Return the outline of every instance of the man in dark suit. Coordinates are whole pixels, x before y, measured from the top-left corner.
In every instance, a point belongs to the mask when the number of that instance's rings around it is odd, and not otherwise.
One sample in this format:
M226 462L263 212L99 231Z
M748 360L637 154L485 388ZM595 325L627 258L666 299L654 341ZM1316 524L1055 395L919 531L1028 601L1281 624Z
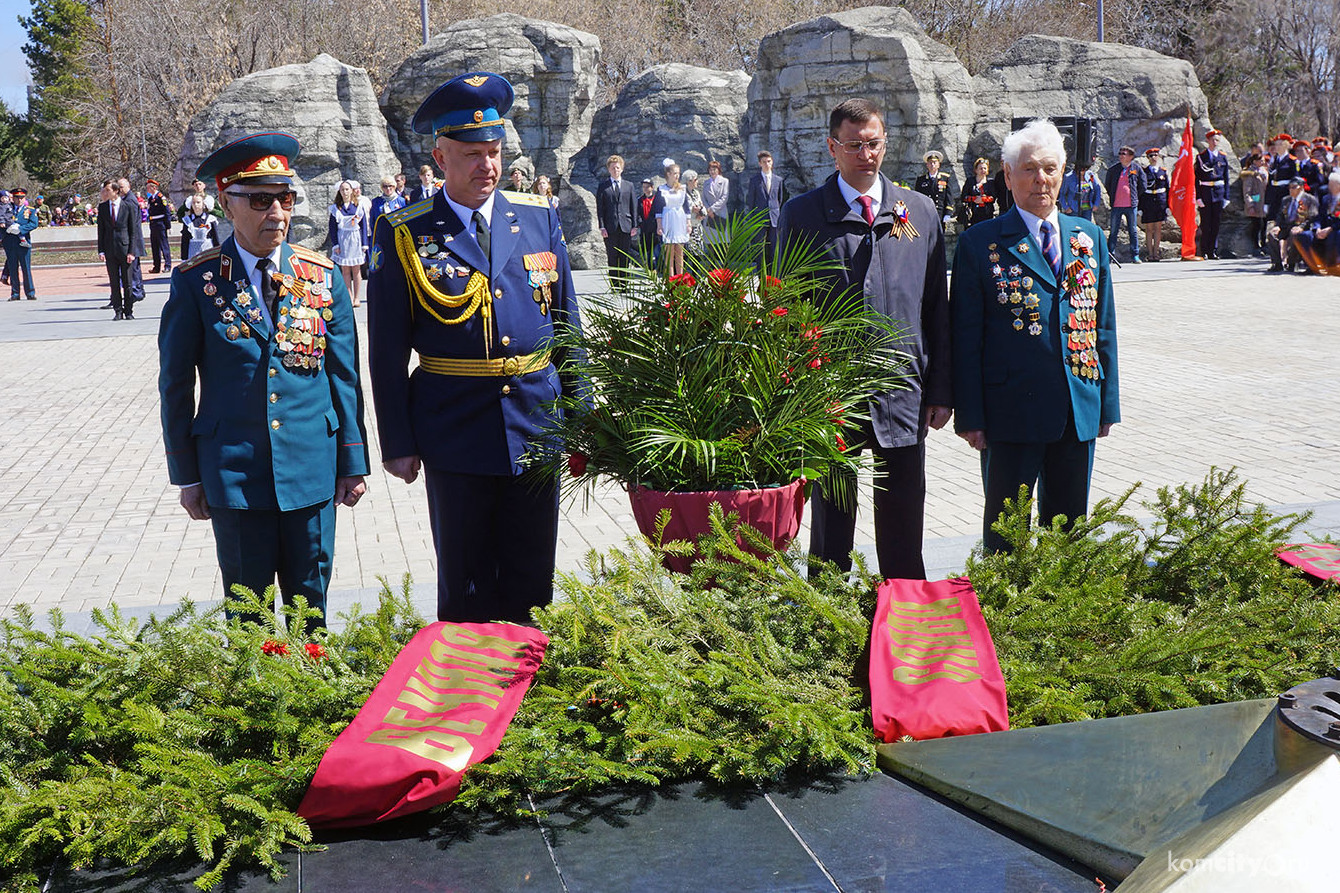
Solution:
M559 217L545 196L500 191L505 114L515 98L510 82L495 73L470 72L449 80L426 99L411 119L415 132L435 135L433 157L445 176L443 189L432 199L388 214L378 228L370 258L369 305L369 363L384 465L388 472L410 484L423 469L438 568L438 618L457 622L528 621L531 609L552 600L559 511L557 479L524 476L520 460L552 418L549 402L577 386L558 374L566 357L550 350L556 325L579 325L576 297ZM410 351L417 351L417 370L409 372Z
M1008 544L992 528L1007 499L1016 499L1020 486L1038 487L1039 516L1044 524L1060 514L1072 521L1086 513L1095 442L1120 420L1115 322L1107 243L1101 230L1090 221L1058 213L1057 201L1065 169L1065 146L1054 124L1040 119L1006 138L1001 155L1016 206L1001 217L980 223L960 235L954 262L950 304L953 321L953 382L957 433L981 454L985 493L984 546L989 553L1003 550Z
M143 241L140 209L133 196L129 196L128 183L125 179L111 183L111 197L100 205L98 211L98 251L107 268L112 291L112 305L116 320L133 319L133 268L143 251Z
M1298 249L1297 237L1309 230L1319 211L1319 201L1305 189L1305 182L1302 177L1294 177L1289 183L1287 195L1281 200L1278 212L1267 232L1267 251L1271 261L1269 272L1293 271L1301 258Z
M782 206L786 201L786 194L782 178L773 172L774 161L770 151L764 150L756 154L760 170L751 177L747 188L745 201L748 211L766 213L766 226L763 232L765 257L770 259L774 256L777 230Z
M432 167L428 165L422 165L419 170L420 183L411 190L409 202L413 204L436 195L441 188L436 182Z
M602 238L605 244L611 284L617 290L627 289L627 270L633 250L633 236L637 219L636 196L632 184L622 178L624 159L616 154L608 157L606 167L609 177L601 182L596 193L597 218Z
M1209 260L1219 259L1218 246L1220 223L1223 209L1229 201L1229 169L1227 157L1217 149L1221 131L1211 130L1206 133L1206 149L1196 156L1195 165L1196 189L1196 205L1200 210L1199 253Z
M895 184L880 172L887 141L880 111L869 99L846 99L830 114L828 148L837 169L820 187L788 201L781 210L778 230L779 252L806 242L820 247L839 267L826 275L822 300L834 300L860 293L870 307L900 322L908 333L901 349L911 357L906 389L872 395L862 439L875 456L874 521L879 571L886 578L925 578L922 550L925 491L925 438L928 428L942 428L951 415L950 339L943 236L936 208L929 198ZM816 486L812 502L811 554L849 569L856 517L854 497L842 504Z
M263 133L237 140L215 151L200 165L199 176L216 178L221 204L235 231L221 246L198 254L175 269L159 329L161 411L170 480L181 488L180 502L192 520L211 520L226 597L238 583L259 595L277 579L285 603L298 594L323 613L332 570L336 505L354 506L364 492L369 461L359 380L357 331L347 286L327 256L288 244L285 239L296 197L291 166L300 146L288 133Z

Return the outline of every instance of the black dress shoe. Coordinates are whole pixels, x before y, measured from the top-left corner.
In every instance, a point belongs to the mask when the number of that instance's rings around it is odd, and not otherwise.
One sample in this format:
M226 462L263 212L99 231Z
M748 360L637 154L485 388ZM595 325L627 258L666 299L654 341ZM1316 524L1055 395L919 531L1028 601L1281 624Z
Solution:
M7 299L10 301L16 301L20 300L20 296L16 294Z
M36 300L37 298L35 293L29 293L27 296L27 300Z
M123 311L117 310L115 314L114 321L119 321L124 319L125 315Z

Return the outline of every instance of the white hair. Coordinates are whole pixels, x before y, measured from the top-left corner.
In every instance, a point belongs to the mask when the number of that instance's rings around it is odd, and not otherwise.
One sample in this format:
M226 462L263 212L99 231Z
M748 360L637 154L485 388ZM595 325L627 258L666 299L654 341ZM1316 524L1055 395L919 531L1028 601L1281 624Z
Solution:
M1058 158L1060 167L1064 168L1066 161L1066 152L1063 137L1053 123L1046 119L1035 119L1028 122L1023 128L1010 134L1004 141L1001 152L1002 161L1012 168L1016 167L1020 159L1025 153L1034 154L1053 154Z

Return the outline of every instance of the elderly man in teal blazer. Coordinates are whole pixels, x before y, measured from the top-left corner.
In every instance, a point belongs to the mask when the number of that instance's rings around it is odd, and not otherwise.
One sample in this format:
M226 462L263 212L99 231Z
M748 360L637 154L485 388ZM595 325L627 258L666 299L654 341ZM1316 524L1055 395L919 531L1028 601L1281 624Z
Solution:
M1002 150L1003 167L1016 206L1000 217L978 224L961 234L955 255L950 295L956 432L980 452L985 491L984 546L988 552L1000 551L1008 545L992 528L1007 499L1016 498L1020 486L1037 487L1039 516L1044 524L1060 514L1072 521L1086 513L1095 442L1120 420L1115 319L1108 250L1102 231L1090 221L1058 213L1057 199L1066 164L1063 137L1049 121L1034 121L1007 137Z
M333 560L335 505L354 506L364 492L369 463L359 379L357 333L348 291L327 257L284 242L296 196L291 165L300 147L288 134L265 132L225 145L202 163L198 177L215 176L224 209L235 232L222 246L202 253L175 269L159 332L161 409L170 480L181 488L181 503L192 519L212 521L226 597L236 583L260 593L277 579L286 604L298 593L323 613Z

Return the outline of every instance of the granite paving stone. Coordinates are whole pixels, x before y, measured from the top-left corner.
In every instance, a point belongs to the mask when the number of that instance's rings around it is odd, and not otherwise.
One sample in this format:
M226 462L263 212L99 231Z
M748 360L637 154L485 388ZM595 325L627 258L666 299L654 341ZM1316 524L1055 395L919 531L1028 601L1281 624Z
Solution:
M132 599L137 604L216 600L220 590L209 524L188 521L166 476L158 421L156 327L168 286L166 277L148 277L146 300L133 321L114 323L103 310L107 290L99 267L38 268L43 300L0 304L0 469L9 485L0 495L0 613L22 603L78 610ZM1118 495L1138 481L1146 485L1137 498L1152 498L1156 487L1201 481L1211 466L1238 468L1252 500L1321 512L1309 530L1318 537L1340 531L1340 391L1328 352L1340 341L1340 290L1329 277L1293 277L1271 313L1260 312L1263 264L1251 260L1193 265L1166 264L1116 270L1124 421L1098 444L1092 499ZM409 572L423 608L431 613L435 570L422 482L407 486L382 471L369 408L373 465L368 494L355 510L339 509L331 604L373 597L383 576L396 585ZM947 429L928 436L927 550L940 573L956 572L981 531L979 457ZM558 567L578 571L588 550L624 546L635 531L624 491L608 482L563 503ZM862 553L873 556L869 485L863 490L856 542ZM599 274L577 273L579 292L604 290ZM798 542L808 542L807 521Z

